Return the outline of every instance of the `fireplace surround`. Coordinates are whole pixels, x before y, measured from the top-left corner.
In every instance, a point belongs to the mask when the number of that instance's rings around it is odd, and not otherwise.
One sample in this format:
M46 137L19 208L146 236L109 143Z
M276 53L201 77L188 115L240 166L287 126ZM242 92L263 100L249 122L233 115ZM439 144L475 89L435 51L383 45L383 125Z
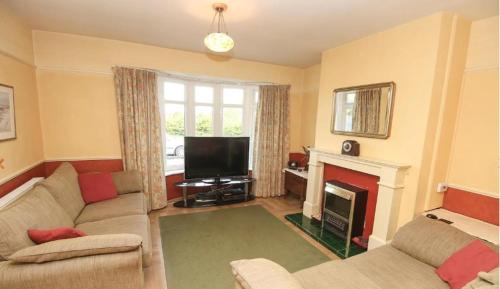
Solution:
M397 223L401 201L401 197L404 192L404 180L410 166L381 160L362 157L352 157L325 150L317 149L311 149L310 154L307 191L303 209L303 214L307 217L321 219L321 210L324 184L323 175L324 165L329 164L372 175L379 176L377 201L374 222L373 231L369 238L369 250L386 244L392 237L397 228Z

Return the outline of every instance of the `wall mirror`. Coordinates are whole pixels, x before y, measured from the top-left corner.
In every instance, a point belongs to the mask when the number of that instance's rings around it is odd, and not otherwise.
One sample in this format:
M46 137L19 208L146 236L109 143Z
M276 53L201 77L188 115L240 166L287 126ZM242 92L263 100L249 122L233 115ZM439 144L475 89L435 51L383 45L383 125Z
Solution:
M387 82L353 87L341 88L334 90L333 101L333 111L331 128L331 132L335 134L349 135L374 138L388 138L390 133L390 129L392 114L392 108L394 100L395 86L394 82Z

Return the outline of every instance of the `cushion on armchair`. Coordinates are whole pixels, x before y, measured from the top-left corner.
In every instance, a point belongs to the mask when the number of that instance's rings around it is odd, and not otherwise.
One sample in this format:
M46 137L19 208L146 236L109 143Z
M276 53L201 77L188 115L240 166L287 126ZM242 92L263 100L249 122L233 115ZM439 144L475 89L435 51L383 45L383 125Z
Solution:
M78 257L113 253L126 252L137 249L142 243L142 238L134 234L110 234L108 235L101 235L87 236L78 238L59 240L25 248L9 256L8 260L21 263L41 263Z
M246 260L240 260L231 262L232 272L240 286L245 289L303 289L299 282L283 267L269 260L261 258L256 259Z

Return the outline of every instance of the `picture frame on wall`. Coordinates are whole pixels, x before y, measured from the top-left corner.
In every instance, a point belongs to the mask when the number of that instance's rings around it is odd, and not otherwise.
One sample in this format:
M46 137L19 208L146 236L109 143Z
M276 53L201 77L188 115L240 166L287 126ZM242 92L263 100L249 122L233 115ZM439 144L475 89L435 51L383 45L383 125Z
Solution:
M0 84L0 141L8 140L16 138L15 111L14 100L14 87L8 85Z

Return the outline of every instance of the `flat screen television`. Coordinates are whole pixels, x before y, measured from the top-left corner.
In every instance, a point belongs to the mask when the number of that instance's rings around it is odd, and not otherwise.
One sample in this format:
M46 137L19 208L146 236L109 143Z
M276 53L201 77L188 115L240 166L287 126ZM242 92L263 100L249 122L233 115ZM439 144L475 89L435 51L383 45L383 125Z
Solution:
M249 137L185 137L184 143L185 171L185 179L214 179L215 182L220 182L221 177L229 177L244 176L248 175L249 151Z

